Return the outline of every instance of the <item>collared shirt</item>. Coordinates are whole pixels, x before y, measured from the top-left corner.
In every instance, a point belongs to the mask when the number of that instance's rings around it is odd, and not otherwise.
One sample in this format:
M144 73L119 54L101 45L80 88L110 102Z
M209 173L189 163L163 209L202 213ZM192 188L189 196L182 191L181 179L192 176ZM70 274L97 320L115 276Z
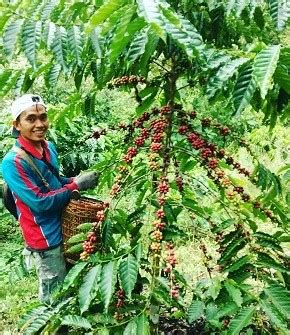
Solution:
M46 181L49 185L50 190L47 189L41 179L27 161L22 158L19 154L13 151L9 151L5 156L2 162L2 169L3 177L11 190L15 200L18 214L18 219L26 245L29 249L39 251L49 249L60 245L62 241L61 224L61 213L63 208L69 201L73 190L77 189L77 185L74 183L72 178L66 178L58 175L59 168L57 158L57 153L55 148L51 142L43 141L42 145L43 149L43 155L38 151L26 140L20 136L16 141L15 145L23 149L28 153Z

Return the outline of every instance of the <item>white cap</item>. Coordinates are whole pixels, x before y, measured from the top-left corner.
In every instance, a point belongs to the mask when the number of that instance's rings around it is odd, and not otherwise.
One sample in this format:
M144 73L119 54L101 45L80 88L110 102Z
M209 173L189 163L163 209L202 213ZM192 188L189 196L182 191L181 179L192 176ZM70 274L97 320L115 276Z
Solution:
M24 94L24 95L18 98L12 103L11 110L13 121L16 121L17 118L23 111L32 106L35 105L39 104L46 108L46 106L43 101L41 97L39 95L29 94Z

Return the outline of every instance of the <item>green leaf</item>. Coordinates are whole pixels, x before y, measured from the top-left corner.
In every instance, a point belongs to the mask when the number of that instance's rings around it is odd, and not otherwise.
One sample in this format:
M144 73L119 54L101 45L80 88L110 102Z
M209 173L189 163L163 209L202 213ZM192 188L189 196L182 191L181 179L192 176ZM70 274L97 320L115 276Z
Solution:
M236 303L229 301L225 302L227 303L218 306L217 318L223 318L225 316L232 315L238 311L239 309Z
M45 40L46 45L49 50L51 50L52 46L56 31L56 25L52 22L48 22L44 27L44 35L43 39Z
M153 300L154 300L153 304L160 304L164 305L168 307L172 305L172 299L171 299L169 291L163 287L159 287L161 286L155 288L152 294Z
M61 320L61 324L64 325L72 326L78 328L83 328L88 329L92 328L92 327L89 321L85 318L78 315L65 315Z
M198 55L202 50L204 46L201 35L197 31L190 21L189 21L180 15L174 13L171 9L162 7L162 14L164 15L163 20L165 23L165 30L172 38L174 40L181 46L191 59L194 55L194 50Z
M3 27L4 27L11 16L11 14L7 12L5 13L1 13L0 22L0 31L4 32L3 31Z
M109 329L107 328L103 328L99 329L98 327L98 333L96 334L101 335L110 335Z
M82 242L86 240L87 236L85 233L79 233L75 235L70 238L69 239L67 242L68 244L72 244Z
M137 323L137 327L136 334L145 335L150 335L150 330L149 323L148 319L144 313L138 317Z
M15 96L19 96L21 94L23 85L25 80L25 73L21 73L18 77L16 81L15 85L13 89Z
M226 6L226 14L229 15L232 13L236 17L240 17L242 12L248 5L249 1L247 0L237 0L235 1L228 1L227 5Z
M277 270L281 272L290 273L290 270L286 268L279 263L277 261L267 254L265 253L259 252L257 253L258 257L256 262L256 266L257 265L261 267L272 268Z
M249 105L253 95L256 89L256 83L252 75L253 71L253 69L252 64L250 64L244 68L241 72L236 83L233 94L233 103L234 101L235 111L236 115L240 115L243 110Z
M20 31L23 23L25 21L22 19L18 19L15 21L13 21L9 23L5 29L3 39L3 45L5 54L9 57L13 56L14 49L16 45L17 38Z
M217 315L218 311L217 307L213 302L209 302L206 306L206 319L210 324L216 326L214 327L219 327L220 325L218 318L217 320Z
M198 300L192 300L190 307L189 305L188 314L188 320L189 324L190 324L199 319L204 313L204 304L202 301Z
M24 23L23 27L22 36L22 44L24 52L28 60L34 69L36 68L36 58L38 49L40 45L42 28L42 25L41 21L31 21L29 20Z
M154 101L155 97L157 94L159 90L157 87L152 89L151 94L148 95L136 109L136 114L139 115L149 108L152 104Z
M94 298L96 295L98 289L97 285L101 271L101 265L97 264L99 265L97 265L90 269L83 279L82 283L79 290L79 301L81 314L88 310L89 307L91 302Z
M5 96L16 84L20 74L20 71L16 71L14 72L10 70L0 70L0 96Z
M123 260L122 261L119 266L119 274L121 282L122 287L124 290L129 299L131 299L131 295L132 291L134 288L137 280L138 268L138 264L136 258L131 254L129 254L127 258Z
M110 247L112 243L113 239L112 233L113 229L113 225L112 221L107 219L103 225L102 230L102 239L104 248L106 249Z
M77 62L78 67L79 66L82 66L82 59L81 57L83 49L83 38L82 33L79 27L75 25L68 30L68 42L69 48Z
M83 270L88 264L89 263L84 262L80 262L73 266L66 276L63 285L63 289L66 290L73 285L74 285L78 277L79 277Z
M281 51L279 61L274 76L276 82L289 94L290 94L290 78L289 74L290 66L290 60L289 62L290 56L290 48L282 48Z
M105 310L107 311L111 298L115 288L115 286L117 279L117 268L116 263L117 262L113 261L104 265L101 274L100 287L100 291L102 299L104 303Z
M240 334L240 331L249 324L254 313L256 308L256 306L250 306L252 307L247 307L240 310L239 314L233 318L230 322L228 327L229 327L227 334L230 335L236 335Z
M220 258L219 261L220 264L223 264L237 254L238 250L242 249L246 243L243 238L240 237L234 240L230 243L228 245L225 249Z
M68 248L65 253L68 254L72 254L81 253L79 252L83 251L83 243L78 243L80 244L76 244Z
M30 324L33 319L34 319L39 315L40 315L49 309L47 306L39 305L41 306L32 307L34 308L25 311L18 322L18 326L22 328L28 326L26 325Z
M252 257L251 255L245 255L243 256L237 260L233 262L227 267L223 270L227 272L232 272L237 270L246 264L251 261Z
M232 280L226 280L224 283L225 287L228 292L230 296L237 305L239 307L241 307L243 302L243 300L241 292L237 287L234 286L235 282Z
M69 69L68 60L67 61L68 55L68 38L66 29L63 27L57 27L56 30L54 40L52 46L52 51L54 52L56 60L57 60L58 64L60 64L64 72L67 73Z
M270 0L272 1L268 1L270 9L270 14L278 31L281 31L285 26L287 21L290 16L290 5L288 0Z
M61 70L61 65L57 63L53 63L51 67L46 76L45 80L48 87L55 87L59 77Z
M130 6L121 18L121 19L116 28L115 33L110 44L110 53L109 57L110 59L110 63L113 64L114 62L125 48L129 42L135 34L137 32L144 27L145 23L142 18L138 18L132 21L131 19L136 10L136 6Z
M271 284L269 287L265 288L265 292L269 298L269 299L275 306L279 311L282 315L283 314L286 319L290 319L290 292L280 285L276 284Z
M159 1L155 0L136 0L137 3L139 11L139 15L143 17L144 17L145 21L149 23L150 24L152 29L159 37L165 41L166 39L166 35L164 29L164 24L159 6Z
M217 225L213 230L214 233L217 233L223 231L227 228L229 227L235 223L235 220L233 219L228 219L224 221Z
M279 240L273 236L269 234L262 232L257 232L252 235L257 238L257 243L263 246L267 247L271 249L276 250L283 252L283 250L281 246L279 244Z
M90 34L95 27L103 22L112 14L118 9L121 7L124 2L124 0L110 0L105 3L91 16L89 21L85 30L87 34Z
M246 58L237 58L239 59L235 59L231 60L219 69L215 76L211 77L208 83L207 90L207 94L210 98L214 96L215 95L217 91L221 90L224 86L226 84L228 84L228 80L232 77L241 65L242 65L249 60Z
M282 193L282 188L280 180L278 176L277 176L268 169L263 165L259 163L255 170L255 174L257 175L258 181L257 179L257 184L263 191L272 187L273 187L275 196Z
M288 330L286 325L286 321L278 310L271 302L272 301L264 300L260 300L260 304L262 308L268 317L272 325L278 330L281 335L289 335L289 330Z
M140 64L139 66L141 74L146 75L147 77L148 71L148 62L151 56L152 57L153 56L156 50L159 39L158 35L157 37L152 28L153 27L149 27L149 29L147 33L148 42L146 43L144 52L140 59Z
M280 45L270 45L258 53L254 61L254 65L253 76L255 78L257 85L260 89L260 93L262 98L264 100L271 85L272 81L272 77L276 69L279 58L280 50Z
M45 4L41 11L41 21L43 22L47 20L55 7L56 7L58 3L59 2L55 0L51 0L46 3Z
M93 223L88 222L84 222L86 223L83 223L77 226L77 230L87 233L88 232L92 229L93 225Z
M180 165L180 171L183 172L191 171L196 165L197 163L198 162L190 159L187 160L183 160Z
M282 242L290 242L290 235L284 235L280 237L279 236L279 241Z
M101 58L102 56L103 42L103 38L100 33L101 33L101 27L96 27L96 29L95 27L91 33L90 38L90 39L92 43L93 48L98 58Z
M212 278L210 281L210 285L208 289L208 295L214 300L216 300L222 288L221 281L217 276L216 278Z
M127 68L129 68L131 64L135 62L138 58L144 54L147 42L148 42L148 34L150 27L145 27L136 34L134 38L131 42L126 56L127 60Z
M37 315L36 314L34 319L29 321L31 322L29 324L27 327L24 327L25 329L26 330L22 329L21 334L26 335L31 335L36 334L38 333L40 329L42 329L44 325L46 325L48 321L52 318L54 314L52 310L46 309L46 310Z
M219 51L218 51L215 49L211 48L204 51L204 55L206 63L206 66L207 68L212 70L220 67L231 60L231 57L223 52Z
M253 265L248 263L246 263L238 269L232 272L229 272L228 277L228 278L232 279L236 282L240 284L246 280L248 278L252 276L252 271L254 271L255 270Z
M123 335L134 335L138 334L137 331L137 327L136 320L133 320L129 322L124 330Z

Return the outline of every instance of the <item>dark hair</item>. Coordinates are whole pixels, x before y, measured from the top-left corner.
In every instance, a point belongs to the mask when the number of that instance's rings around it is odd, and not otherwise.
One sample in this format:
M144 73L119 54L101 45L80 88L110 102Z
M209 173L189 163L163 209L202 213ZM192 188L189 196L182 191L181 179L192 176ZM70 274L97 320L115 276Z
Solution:
M40 101L40 97L36 95L37 96L32 96L31 98L33 102L35 102L39 103Z

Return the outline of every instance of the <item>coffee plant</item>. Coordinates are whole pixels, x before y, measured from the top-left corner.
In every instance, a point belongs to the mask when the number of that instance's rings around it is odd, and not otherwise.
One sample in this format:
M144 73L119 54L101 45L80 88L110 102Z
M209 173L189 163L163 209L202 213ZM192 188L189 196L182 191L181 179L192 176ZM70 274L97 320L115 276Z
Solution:
M264 329L266 333L288 334L290 308L289 277L289 262L282 242L289 242L286 192L279 176L270 171L258 160L249 143L244 140L238 117L246 110L264 112L264 122L273 128L278 119L284 122L289 114L290 71L290 49L284 43L290 9L288 1L214 1L206 2L151 0L110 0L104 1L67 3L62 1L36 1L28 7L25 2L5 3L0 24L3 41L3 69L0 75L0 94L25 92L32 89L35 80L43 79L47 89L53 89L61 76L74 82L76 91L92 97L96 90L104 88L129 92L136 99L136 116L130 122L110 125L89 134L94 140L105 139L103 158L92 167L102 173L95 194L106 194L107 198L93 223L85 223L78 227L79 233L71 238L69 253L80 253L79 259L69 272L61 289L57 292L51 305L33 307L23 316L19 326L23 334L51 333L58 332L100 334L159 334L163 318L185 320L188 327L202 323L207 333L236 334ZM184 260L178 256L178 247L189 244L190 235L202 255L204 277L193 284L178 270ZM219 117L215 118L208 111L187 102L182 92L195 88L212 103L224 102ZM251 160L246 167L232 154L242 146ZM9 67L8 62L23 54L28 59L25 68ZM76 110L74 101L66 110ZM78 99L80 107L88 102Z

